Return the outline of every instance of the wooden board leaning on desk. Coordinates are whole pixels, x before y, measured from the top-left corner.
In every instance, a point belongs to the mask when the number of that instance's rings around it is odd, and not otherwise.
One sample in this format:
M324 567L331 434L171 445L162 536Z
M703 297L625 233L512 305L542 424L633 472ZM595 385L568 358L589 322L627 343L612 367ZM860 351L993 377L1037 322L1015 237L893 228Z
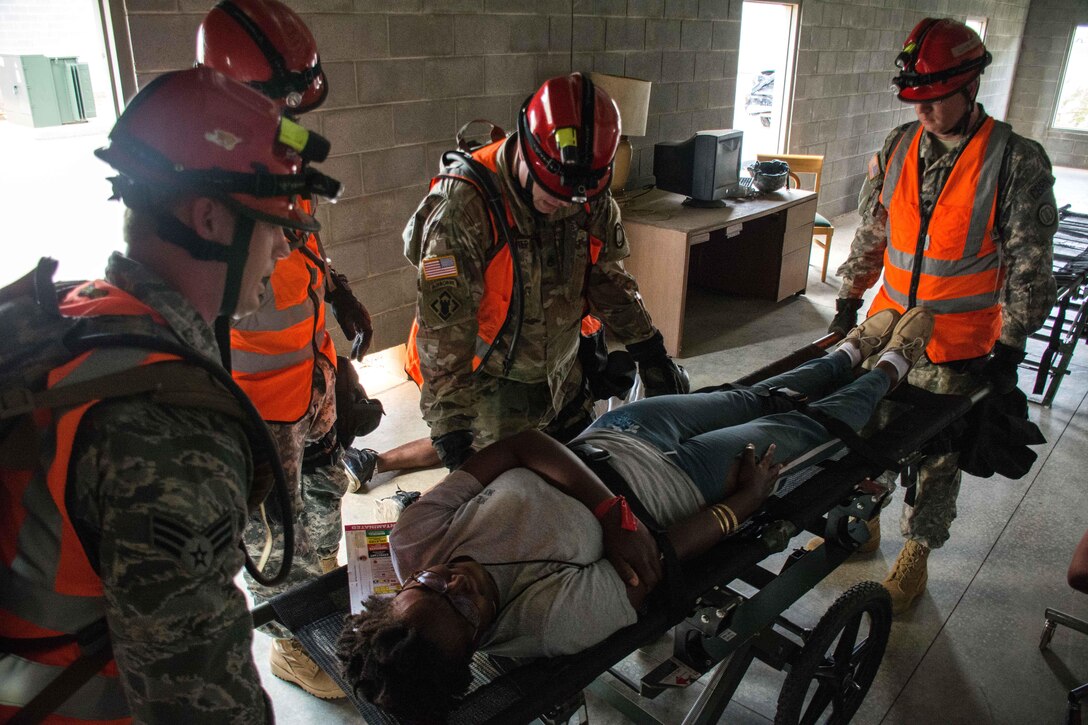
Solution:
M622 219L632 252L624 266L637 280L645 303L671 355L681 358L684 316L689 283L740 296L779 300L805 292L817 195L805 190L783 190L745 199L728 199L724 208L708 209L682 206L685 197L656 189L621 203Z

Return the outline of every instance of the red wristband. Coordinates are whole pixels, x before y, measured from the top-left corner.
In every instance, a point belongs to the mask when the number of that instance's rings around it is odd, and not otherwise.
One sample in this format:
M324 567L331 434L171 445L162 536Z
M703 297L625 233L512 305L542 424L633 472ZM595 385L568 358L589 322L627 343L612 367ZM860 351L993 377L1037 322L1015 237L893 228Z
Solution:
M637 520L630 508L624 496L616 496L609 499L605 499L596 506L593 511L594 515L599 521L603 519L614 506L618 503L621 510L621 529L629 531L637 531Z

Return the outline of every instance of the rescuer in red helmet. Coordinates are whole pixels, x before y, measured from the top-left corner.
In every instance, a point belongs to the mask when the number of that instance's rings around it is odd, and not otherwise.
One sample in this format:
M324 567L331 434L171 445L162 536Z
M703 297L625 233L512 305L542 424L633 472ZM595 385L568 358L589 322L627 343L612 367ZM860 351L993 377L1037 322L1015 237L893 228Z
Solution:
M347 357L338 358L326 326L326 301L348 340L353 342L351 357L361 361L372 337L371 317L352 292L345 276L334 271L316 234L291 234L293 252L276 266L262 308L231 326L231 368L236 381L249 395L271 429L299 506L293 568L288 580L270 588L249 580L250 590L258 602L336 567L342 530L341 499L351 483L344 461L373 468L373 453L350 448L354 437L362 432L353 422L353 400L366 395L337 396L337 377L349 376L354 384L338 386L349 393L360 390ZM222 0L204 17L197 36L197 62L245 83L278 103L291 116L317 108L330 91L314 38L300 16L277 0ZM270 650L272 673L323 699L346 696L313 661L286 629L274 621L261 629L276 638ZM245 541L257 549L266 537L267 518L254 516L246 528ZM273 572L281 555L275 550L265 566ZM310 198L301 203L312 210Z
M870 162L858 209L862 219L846 262L837 270L842 282L831 331L845 332L855 324L863 293L884 277L868 314L887 308L899 311L922 305L938 314L926 358L910 373L909 382L936 393L964 393L987 383L999 394L1012 394L1017 385L1017 372L1028 336L1042 325L1055 300L1055 285L1051 272L1053 235L1058 221L1050 162L1040 144L1013 133L1011 127L988 116L977 100L981 77L993 58L973 29L955 20L926 18L912 30L895 62L900 72L892 79L900 101L914 105L918 120L894 129ZM897 614L912 605L926 588L928 553L948 540L961 478L957 453L927 456L920 467L916 487L908 490L900 528L907 540L885 582Z
M686 377L670 358L638 295L637 284L619 264L629 253L618 209L608 189L621 129L618 108L608 95L580 73L550 79L526 100L518 115L518 132L477 149L446 153L441 172L404 231L406 257L419 267L417 322L409 352L419 354L409 370L422 386L421 408L440 458L450 469L458 467L473 450L525 429L541 429L564 442L583 430L591 420L593 394L579 358L580 341L602 323L612 338L628 346L631 373L636 362L649 395L687 391Z
M27 375L45 365L46 393L62 400L28 406L32 413L4 421L4 440L18 431L23 458L14 469L8 453L0 470L5 601L0 606L4 690L0 721L79 723L272 722L272 713L252 659L252 620L243 594L232 583L243 565L242 525L268 494L265 472L277 468L276 455L263 423L221 365L212 323L219 317L238 318L257 309L275 264L289 254L283 227L310 233L320 225L296 203L300 194L336 194L339 184L307 166L324 141L283 116L277 103L207 67L159 75L132 99L96 155L115 169L114 192L127 207L124 228L126 252L111 255L102 280L52 285L50 259L20 285L4 288L0 330ZM5 387L15 373L5 362Z

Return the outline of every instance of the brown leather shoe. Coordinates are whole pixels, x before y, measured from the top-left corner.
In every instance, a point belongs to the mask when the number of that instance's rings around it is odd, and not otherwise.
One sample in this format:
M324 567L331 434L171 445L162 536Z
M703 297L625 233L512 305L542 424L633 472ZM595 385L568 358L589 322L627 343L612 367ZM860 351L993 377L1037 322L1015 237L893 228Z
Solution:
M865 523L869 531L869 539L857 549L855 553L867 554L872 553L879 549L881 536L880 520L879 516ZM809 540L806 544L804 548L809 551L816 549L824 543L823 537L816 536Z
M271 672L280 679L296 684L310 694L322 699L339 699L347 696L339 686L306 653L297 639L274 639L270 651L270 664Z
M889 343L901 315L894 309L886 308L865 319L862 323L850 330L846 335L842 344L852 342L860 351L861 360L864 360L883 349Z
M882 583L891 595L893 615L898 615L908 610L925 590L928 579L927 561L930 550L926 545L914 540L907 540L904 545L891 571Z

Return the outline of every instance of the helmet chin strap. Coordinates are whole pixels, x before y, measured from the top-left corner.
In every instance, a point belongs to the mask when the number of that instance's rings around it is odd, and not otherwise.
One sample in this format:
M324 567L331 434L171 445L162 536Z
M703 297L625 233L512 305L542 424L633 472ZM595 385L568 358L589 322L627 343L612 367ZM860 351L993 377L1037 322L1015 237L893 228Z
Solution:
M248 257L249 247L255 225L255 220L246 215L235 212L235 223L231 246L225 246L203 238L192 229L168 212L156 211L154 215L156 226L156 234L162 239L183 249L196 260L223 262L227 264L227 272L219 314L228 317L232 315L237 305L243 273Z
M532 192L535 182L532 174L528 167L528 162L524 159L520 148L515 147L515 160L516 170L514 174L515 189L522 200L534 215L538 216L542 216L535 206ZM521 182L521 166L525 166L525 172L526 180L524 184Z
M961 88L957 93L962 94L967 103L965 111L956 122L945 131L943 135L961 137L966 136L970 129L971 120L976 106L976 99L979 88L977 78L975 80ZM969 89L974 86L973 91Z

